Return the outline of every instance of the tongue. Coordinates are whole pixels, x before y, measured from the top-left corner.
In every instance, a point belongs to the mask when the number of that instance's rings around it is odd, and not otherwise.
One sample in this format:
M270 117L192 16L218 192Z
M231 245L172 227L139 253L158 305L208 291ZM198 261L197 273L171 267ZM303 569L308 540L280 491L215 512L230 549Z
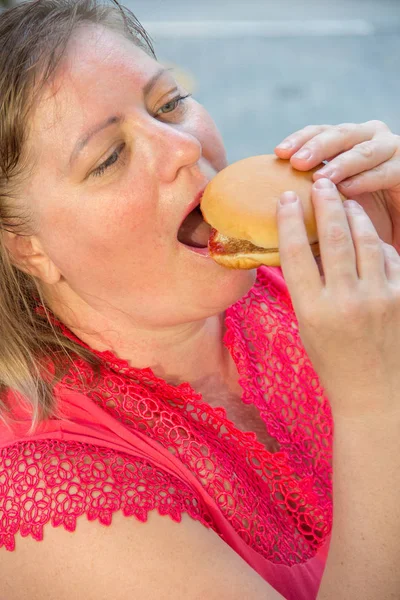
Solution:
M203 219L201 214L197 208L188 215L182 224L178 232L178 238L179 242L192 247L204 248L207 247L209 238L211 233L211 228Z

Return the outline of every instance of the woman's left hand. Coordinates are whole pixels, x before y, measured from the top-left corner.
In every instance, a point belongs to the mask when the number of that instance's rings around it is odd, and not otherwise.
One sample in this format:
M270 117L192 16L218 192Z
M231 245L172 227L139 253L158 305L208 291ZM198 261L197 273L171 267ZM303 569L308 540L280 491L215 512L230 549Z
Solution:
M322 177L326 177L336 184L339 190L345 197L354 199L362 206L371 219L381 239L390 244L400 253L400 136L392 133L387 125L380 121L374 120L359 124L346 123L334 126L330 125L309 126L290 135L275 149L276 156L283 159L290 159L294 168L304 171L312 169L324 161L330 161L313 175L314 181ZM309 155L300 155L307 151ZM283 147L286 142L289 146Z

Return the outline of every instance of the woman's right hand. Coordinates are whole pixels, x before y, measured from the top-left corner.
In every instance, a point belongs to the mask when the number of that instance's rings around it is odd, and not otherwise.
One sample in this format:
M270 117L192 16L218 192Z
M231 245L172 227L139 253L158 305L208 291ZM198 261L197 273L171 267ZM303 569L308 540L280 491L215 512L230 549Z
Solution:
M301 339L331 403L333 415L354 417L377 414L388 414L400 411L400 257L393 247L381 241L370 219L361 207L353 201L342 203L335 185L326 179L320 179L313 185L312 198L316 217L324 277L321 276L307 239L301 202L284 203L294 192L283 193L278 209L279 244L282 269L292 300L298 321Z

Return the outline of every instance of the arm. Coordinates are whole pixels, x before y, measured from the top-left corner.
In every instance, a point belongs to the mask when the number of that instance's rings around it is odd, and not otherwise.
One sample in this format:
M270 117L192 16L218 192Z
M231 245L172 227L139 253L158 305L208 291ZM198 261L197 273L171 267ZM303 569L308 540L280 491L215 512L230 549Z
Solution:
M299 322L299 330L304 345L329 399L334 419L334 514L331 547L317 600L387 600L400 597L399 560L400 556L399 523L400 462L399 458L400 402L400 256L394 248L382 242L367 215L355 201L343 205L334 184L322 178L313 187L312 194L318 230L324 276L321 277L310 249L301 204L294 193L286 193L281 199L278 214L282 266Z
M356 600L369 600L399 598L400 592L400 413L384 417L380 416L348 419L335 418L334 461L333 469L334 513L332 539L326 567L317 600L349 599Z
M0 562L0 577L6 600L110 600L129 600L136 598L143 600L204 600L282 600L282 596L270 586L225 543L215 533L184 514L180 523L173 522L169 517L161 516L153 510L145 524L116 512L111 527L105 527L98 523L79 519L76 532L70 533L61 528L46 527L43 541L39 543L29 538L17 539L17 550L12 553L3 552Z

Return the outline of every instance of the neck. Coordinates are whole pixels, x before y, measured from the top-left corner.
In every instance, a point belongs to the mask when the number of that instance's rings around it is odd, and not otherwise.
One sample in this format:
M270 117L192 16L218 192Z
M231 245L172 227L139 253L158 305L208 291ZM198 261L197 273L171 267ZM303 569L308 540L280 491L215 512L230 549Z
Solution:
M86 305L75 310L65 309L65 305L49 301L50 306L56 316L69 327L72 332L93 349L100 351L110 350L118 357L127 361L134 368L151 368L155 375L175 386L183 382L189 382L196 391L202 392L212 382L215 387L227 386L231 388L236 386L238 377L236 367L230 354L223 342L225 331L225 317L224 313L191 323L180 324L174 327L151 329L140 328L124 315L110 315L95 311Z

